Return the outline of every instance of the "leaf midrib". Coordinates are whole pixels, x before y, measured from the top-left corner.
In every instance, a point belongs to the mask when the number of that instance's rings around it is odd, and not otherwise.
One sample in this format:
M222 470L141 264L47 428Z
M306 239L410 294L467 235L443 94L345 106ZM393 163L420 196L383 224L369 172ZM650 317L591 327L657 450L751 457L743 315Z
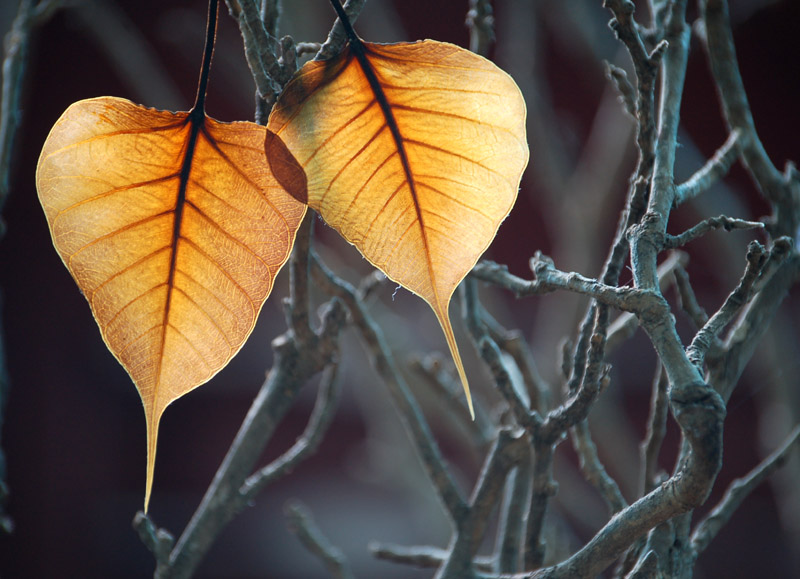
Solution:
M367 55L369 51L368 47L356 37L355 41L351 39L349 46L355 57L372 90L384 116L386 123L389 128L403 168L419 226L433 295L438 313L442 308L441 300L436 283L436 277L431 259L431 251L420 203L416 188L416 183L407 154L404 138L401 133L388 98Z

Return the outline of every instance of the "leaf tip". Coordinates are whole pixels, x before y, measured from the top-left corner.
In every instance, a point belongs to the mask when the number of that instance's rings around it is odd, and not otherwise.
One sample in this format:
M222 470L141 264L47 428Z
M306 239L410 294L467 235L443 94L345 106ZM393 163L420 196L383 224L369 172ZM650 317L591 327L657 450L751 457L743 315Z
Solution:
M442 328L449 348L454 360L462 385L466 398L470 414L473 421L475 420L475 413L468 380L463 365L447 310L440 311L434 306L434 310Z
M146 483L143 512L147 515L153 484L158 432L160 418L160 414L152 416L147 415L147 450Z

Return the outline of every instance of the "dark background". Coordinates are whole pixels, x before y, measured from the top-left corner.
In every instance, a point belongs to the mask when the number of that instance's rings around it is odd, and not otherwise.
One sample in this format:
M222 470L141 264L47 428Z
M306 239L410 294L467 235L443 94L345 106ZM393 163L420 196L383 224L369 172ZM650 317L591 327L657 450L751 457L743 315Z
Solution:
M186 110L193 101L202 48L206 7L204 1L103 2L62 10L36 34L26 87L11 195L2 215L8 231L0 242L0 281L4 337L12 387L1 438L7 456L14 534L0 538L1 577L143 577L152 574L153 559L131 528L131 520L143 501L145 456L144 419L139 398L127 375L105 348L85 302L52 247L33 181L38 153L49 129L70 102L99 95L124 96L152 107ZM358 577L428 577L432 573L375 561L366 549L369 542L447 545L449 526L402 432L380 381L375 377L352 332L345 333L344 396L331 429L317 455L267 491L226 529L206 560L199 577L323 577L322 567L284 527L283 505L294 496L309 505L323 531L345 552ZM610 16L598 2L537 2L536 22L514 23L529 1L496 1L498 45L493 56L525 88L531 86L551 108L568 165L579 157L607 90L600 61L626 62L606 24ZM272 361L269 341L285 330L279 305L286 292L286 275L281 276L245 349L213 381L172 405L162 421L151 514L157 523L178 534L199 501ZM773 161L781 170L786 159L800 159L799 2L733 2L737 50L759 133ZM763 352L766 361L754 364L730 403L725 436L725 464L709 504L718 500L726 485L764 457L796 420L798 291L789 298ZM777 480L759 487L699 561L697 577L787 577L799 574L800 517L782 502L798 484L796 459ZM630 501L637 443L644 431L654 354L642 333L617 356L607 407L592 418L604 458ZM526 276L527 260L537 248L553 255L560 267L595 276L601 261L593 258L579 269L551 221L553 198L568 206L574 201L551 190L541 177L552 154L540 134L532 134L531 168L523 181L519 200L488 254ZM356 27L367 40L390 41L433 38L467 46L466 1L369 1ZM726 139L702 50L694 40L686 85L678 176L687 177ZM220 121L252 118L253 86L242 53L240 34L223 5L207 110ZM416 349L443 351L444 343L430 310L409 294L386 286L373 307L401 361ZM754 235L734 233L692 246L690 272L706 309L712 313L735 284L744 262L744 245ZM581 545L607 517L597 496L580 483L568 443L559 447L556 475L562 486L553 508L572 529L562 532L569 549ZM545 296L515 303L493 292L487 298L501 320L524 331L545 376L552 379L559 345L542 329L556 302ZM680 208L669 228L674 234L703 217L724 211L747 219L769 212L738 165L725 182L690 208ZM443 407L418 393L458 478L470 489L482 459ZM325 0L288 1L282 30L300 41L322 41L334 19ZM317 228L321 250L335 269L353 282L370 271L365 261L321 224ZM606 251L635 156L629 149L623 169L611 178L610 217L585 253ZM265 461L290 445L304 426L315 392L311 386L271 443ZM488 381L474 360L475 354L462 332L458 337L479 397L492 398ZM536 37L537 54L528 56L503 37L505 25ZM0 25L7 31L15 9L8 1L0 11ZM670 469L676 435L672 427L662 466ZM600 216L580 214L574 228ZM630 131L630 121L620 116L619 131Z

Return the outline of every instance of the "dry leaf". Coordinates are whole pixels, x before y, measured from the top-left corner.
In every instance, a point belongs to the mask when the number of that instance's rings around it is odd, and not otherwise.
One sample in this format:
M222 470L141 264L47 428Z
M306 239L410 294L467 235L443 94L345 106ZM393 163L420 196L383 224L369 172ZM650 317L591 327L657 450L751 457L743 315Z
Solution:
M486 59L451 44L429 41L388 45L366 43L348 46L336 59L308 62L283 91L269 119L268 129L279 136L306 172L308 180L308 204L387 276L430 303L443 329L472 411L468 385L447 311L454 290L488 246L513 205L528 155L525 131L525 103L517 86L508 75ZM267 141L267 155L271 155L271 143L280 143L279 138ZM357 58L363 46L364 59Z
M174 113L145 108L123 99L106 97L76 102L59 118L43 147L35 179L56 249L89 302L106 344L131 376L141 395L147 419L148 455L145 511L151 491L159 422L166 405L213 377L238 352L251 332L274 279L290 253L305 206L294 199L303 195L302 171L282 175L283 185L295 189L290 196L271 174L264 153L265 128L251 123L219 123L195 108L192 113ZM285 157L274 162L289 168L295 163L284 149Z

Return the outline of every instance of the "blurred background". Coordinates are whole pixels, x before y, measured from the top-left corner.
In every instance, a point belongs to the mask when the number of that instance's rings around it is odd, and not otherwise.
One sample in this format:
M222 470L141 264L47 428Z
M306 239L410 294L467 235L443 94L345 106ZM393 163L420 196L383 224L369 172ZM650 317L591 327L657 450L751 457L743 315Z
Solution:
M2 326L11 386L2 433L11 496L7 508L16 526L12 535L0 537L0 577L143 577L153 574L154 560L130 526L144 494L145 431L140 399L128 376L105 347L86 304L54 250L33 183L38 154L51 126L71 102L100 95L121 96L158 109L187 110L193 102L201 56L207 7L204 0L68 1L34 36L8 202L3 211L6 232L0 243ZM604 76L603 59L630 70L627 55L606 25L610 17L600 0L497 0L494 4L497 40L490 57L515 78L527 99L531 160L515 207L486 256L529 278L528 260L537 249L553 257L559 268L596 277L612 237L636 156L632 143L634 126ZM285 529L284 504L295 497L308 505L321 529L346 554L357 577L431 577L432 572L378 561L368 551L369 542L447 546L449 523L413 453L388 398L351 330L343 338L344 394L332 426L316 455L271 487L227 528L206 559L197 577L313 578L326 576L321 564ZM288 280L281 275L248 343L228 367L208 383L171 406L162 420L151 515L157 524L178 535L196 507L273 361L270 341L285 331L280 305ZM781 169L787 159L800 160L800 77L797 73L800 2L739 0L731 5L737 52L759 133L774 163ZM799 293L794 290L730 402L725 429L725 463L708 506L715 504L730 480L743 475L775 447L800 417ZM796 453L791 462L753 493L698 562L697 578L800 576L800 466ZM655 355L641 330L613 356L612 382L589 420L603 459L629 501L635 499L639 443L644 434ZM560 294L517 301L491 288L481 289L486 308L506 327L520 329L531 345L542 376L557 386L560 345L584 313L584 300ZM387 42L432 38L468 47L467 0L371 0L355 26L365 40ZM680 180L692 175L727 136L703 51L695 37L689 63L676 172ZM556 477L561 487L551 509L550 555L559 559L579 547L608 520L604 504L581 478L568 442L557 450ZM385 283L370 306L400 362L440 351L445 368L451 364L437 323L428 306L407 292ZM252 119L255 89L244 58L239 30L222 5L207 107L209 115L224 121ZM742 274L746 244L756 233L714 233L688 246L690 274L701 305L712 314ZM724 181L674 214L669 231L677 234L701 219L722 213L749 220L770 213L738 163ZM464 408L443 406L411 374L410 382L459 481L470 490L484 456L452 416ZM300 41L323 41L335 17L326 0L285 0L280 32ZM357 252L318 220L315 232L319 250L332 268L354 284L371 270ZM310 384L266 451L264 463L291 445L305 426L316 388ZM462 327L456 331L478 403L488 409L499 401ZM0 2L0 31L7 32L16 12L16 1ZM677 436L672 423L661 466L671 471ZM689 323L678 314L683 339L691 338ZM460 327L457 298L451 313ZM641 22L647 3L637 2Z

